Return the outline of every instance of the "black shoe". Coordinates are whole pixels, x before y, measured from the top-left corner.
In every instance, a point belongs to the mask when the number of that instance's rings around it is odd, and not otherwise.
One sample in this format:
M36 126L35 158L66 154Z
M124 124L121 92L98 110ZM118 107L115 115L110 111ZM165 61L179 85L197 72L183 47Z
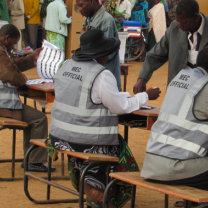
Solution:
M208 208L208 203L204 203L199 206L196 208Z
M48 166L43 163L31 164L30 162L28 165L28 171L35 172L48 172ZM53 172L57 169L55 167L51 167L51 172ZM24 168L24 164L22 161L21 167Z
M94 203L94 206L92 207L97 208L103 208L103 202L98 202L100 203Z

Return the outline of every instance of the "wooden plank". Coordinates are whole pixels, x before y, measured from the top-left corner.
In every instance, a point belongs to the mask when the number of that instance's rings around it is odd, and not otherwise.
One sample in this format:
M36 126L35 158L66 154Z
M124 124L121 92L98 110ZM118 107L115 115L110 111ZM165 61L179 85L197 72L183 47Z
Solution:
M87 160L93 161L110 162L119 162L119 159L116 157L114 157L102 154L87 153L79 152L64 151L60 151L58 152L62 153L72 156ZM47 148L45 146L45 139L31 139L30 142L41 147Z
M151 106L155 108L153 109L140 109L136 111L132 112L132 114L144 116L151 117L158 117L160 111L160 107Z
M45 92L54 92L54 87L53 83L39 83L41 84L26 85L26 87L30 89L39 90Z
M174 185L166 185L153 182L152 182L141 177L139 172L121 172L119 173L110 173L109 175L114 178L131 184L146 188L152 190L164 193L165 194L181 198L187 200L201 203L204 202L208 202L208 192L198 189L186 186Z
M22 127L26 127L29 125L25 122L24 122L17 120L9 118L0 117L0 125L3 126L17 126Z

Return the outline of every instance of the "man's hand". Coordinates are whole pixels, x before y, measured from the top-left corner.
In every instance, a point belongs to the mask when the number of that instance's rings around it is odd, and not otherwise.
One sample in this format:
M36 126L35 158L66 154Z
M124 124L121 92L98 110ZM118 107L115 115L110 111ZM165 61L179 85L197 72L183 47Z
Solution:
M149 100L156 100L159 96L159 95L161 92L159 88L151 88L153 89L149 89L145 92L148 94Z
M29 18L27 16L25 19L25 23L26 25L29 20Z
M37 60L41 51L43 50L43 48L39 48L35 50L31 55L34 60Z
M82 31L81 29L80 34L82 34L88 31L89 30L88 25L84 28L82 28Z
M138 82L134 85L133 90L134 94L138 94L137 93L146 91L146 80L142 78L140 78L136 81Z

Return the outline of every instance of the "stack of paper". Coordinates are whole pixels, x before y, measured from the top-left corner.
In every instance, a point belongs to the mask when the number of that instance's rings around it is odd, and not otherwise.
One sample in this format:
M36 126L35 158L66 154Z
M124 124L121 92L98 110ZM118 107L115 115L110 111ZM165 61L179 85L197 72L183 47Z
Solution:
M44 49L41 52L37 61L37 71L39 75L42 79L34 80L30 80L26 83L29 84L36 84L44 82L53 82L53 79L52 79L60 67L63 62L65 58L65 56L64 51L59 48L56 46L45 40L44 39L43 45Z

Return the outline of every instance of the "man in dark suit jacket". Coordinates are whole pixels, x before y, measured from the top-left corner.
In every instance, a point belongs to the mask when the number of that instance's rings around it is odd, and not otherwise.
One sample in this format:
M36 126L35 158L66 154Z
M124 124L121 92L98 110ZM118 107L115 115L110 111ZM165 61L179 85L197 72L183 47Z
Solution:
M134 87L134 93L145 91L146 87L146 84L152 76L153 72L163 65L165 63L169 60L168 83L177 75L180 70L187 68L194 68L196 61L197 53L207 45L208 45L208 30L205 28L208 28L208 17L199 12L199 7L198 3L194 0L181 0L178 5L176 11L176 21L173 21L160 41L148 52L137 82Z

